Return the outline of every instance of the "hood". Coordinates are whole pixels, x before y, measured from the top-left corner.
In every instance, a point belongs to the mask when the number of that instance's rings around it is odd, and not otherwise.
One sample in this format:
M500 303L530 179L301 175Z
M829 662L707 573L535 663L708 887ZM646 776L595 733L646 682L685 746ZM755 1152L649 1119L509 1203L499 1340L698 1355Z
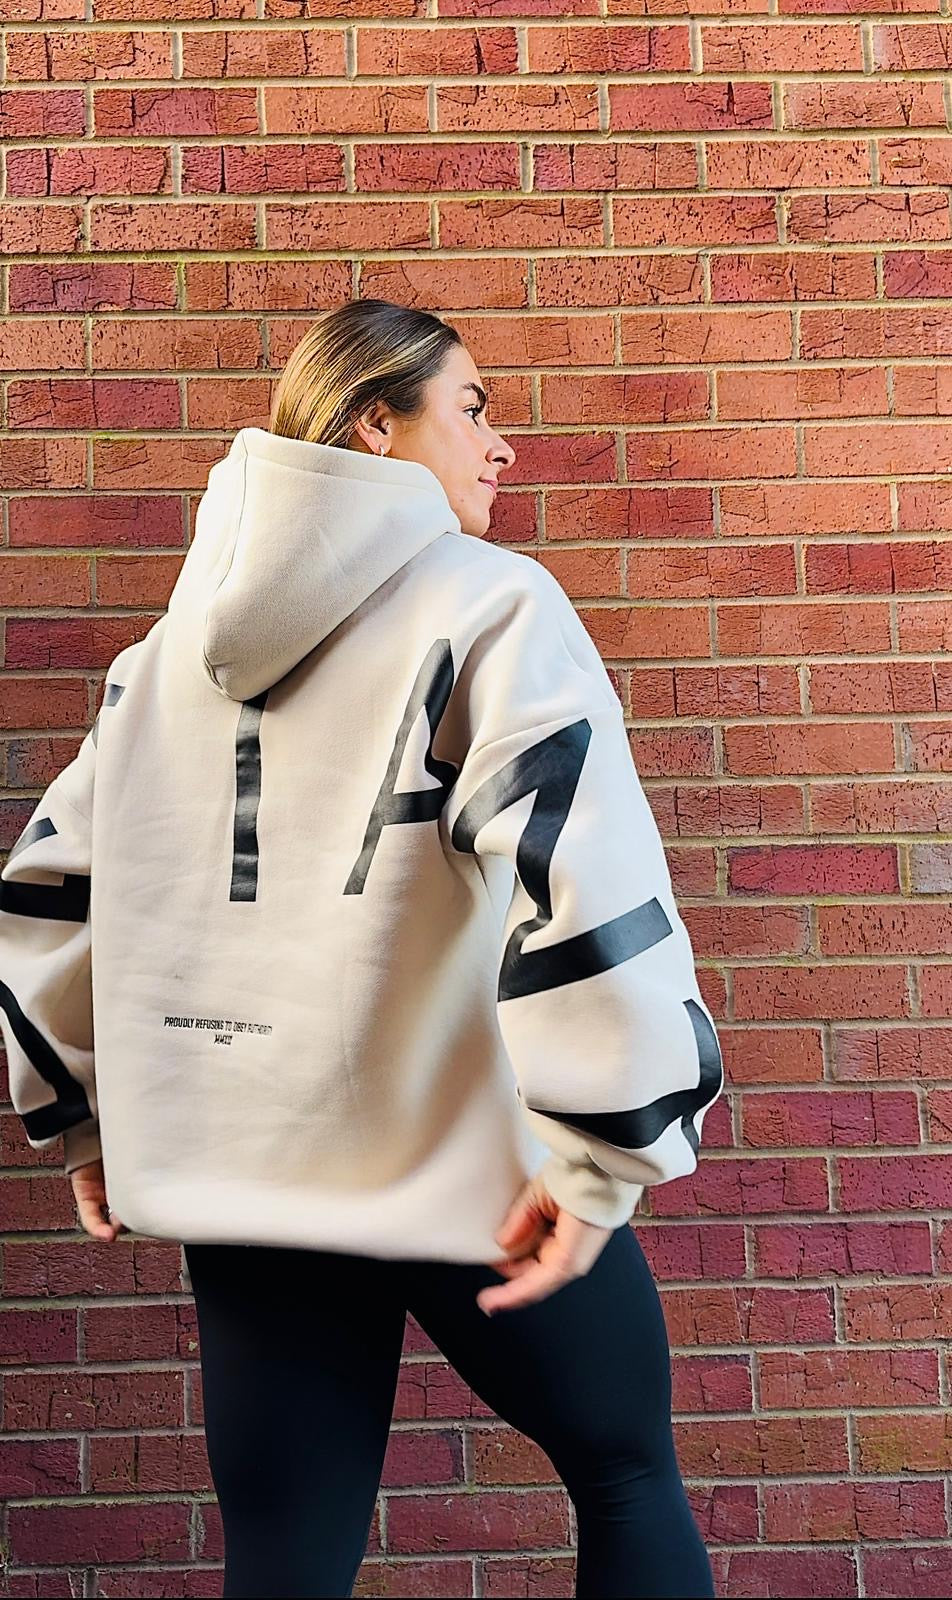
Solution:
M463 532L437 476L422 464L281 436L253 426L237 432L227 455L213 466L197 510L194 536L168 604L168 625L183 649L196 653L212 686L235 702L251 699L280 680L376 590L428 544L445 532Z

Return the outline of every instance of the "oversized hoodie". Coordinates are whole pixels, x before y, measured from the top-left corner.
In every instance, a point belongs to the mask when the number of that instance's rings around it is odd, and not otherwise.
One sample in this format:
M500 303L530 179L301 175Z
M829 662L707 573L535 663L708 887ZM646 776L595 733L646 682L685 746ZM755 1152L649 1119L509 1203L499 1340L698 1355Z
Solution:
M0 873L0 1017L14 1104L31 1147L43 1152L61 1137L65 1171L102 1156L109 1204L129 1229L159 1238L330 1248L382 1257L491 1262L501 1255L494 1235L525 1180L539 1171L556 1203L586 1220L613 1228L631 1218L643 1190L694 1170L704 1114L723 1087L722 1059L655 823L631 757L621 706L596 648L559 582L534 558L464 535L438 478L424 465L286 438L248 426L213 467L167 613L108 666L100 710L75 759L51 782Z

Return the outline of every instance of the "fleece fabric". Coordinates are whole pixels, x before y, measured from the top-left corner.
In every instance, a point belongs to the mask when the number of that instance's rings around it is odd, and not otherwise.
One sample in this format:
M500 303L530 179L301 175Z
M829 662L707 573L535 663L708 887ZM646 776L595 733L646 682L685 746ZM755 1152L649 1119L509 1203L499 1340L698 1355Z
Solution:
M609 1228L630 1219L644 1189L694 1171L704 1115L723 1087L722 1058L655 822L631 756L621 705L595 645L559 582L534 558L464 534L437 477L424 465L279 436L248 426L212 468L168 610L107 668L99 712L75 758L48 786L0 873L0 1017L14 1104L31 1147L43 1152L61 1138L66 1172L102 1156L110 1206L130 1229L158 1238L330 1248L385 1257L491 1262L501 1254L494 1235L524 1181L539 1172L559 1206Z

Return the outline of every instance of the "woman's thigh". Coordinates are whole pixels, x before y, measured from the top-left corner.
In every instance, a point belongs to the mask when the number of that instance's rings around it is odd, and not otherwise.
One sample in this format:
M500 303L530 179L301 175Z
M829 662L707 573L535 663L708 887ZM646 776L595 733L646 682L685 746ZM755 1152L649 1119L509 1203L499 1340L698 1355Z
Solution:
M487 1318L475 1301L480 1288L507 1281L490 1266L422 1263L409 1276L406 1293L408 1308L461 1376L499 1416L534 1439L549 1455L567 1483L590 1463L603 1465L610 1456L654 1468L669 1465L672 1452L670 1358L666 1327L655 1281L634 1230L627 1223L614 1230L591 1270L544 1300Z
M506 1280L491 1267L429 1263L410 1274L407 1306L464 1380L503 1419L539 1444L550 1458L577 1509L577 1597L711 1597L714 1593L710 1562L680 1476L671 1427L671 1375L667 1333L657 1287L635 1232L627 1222L612 1233L592 1269L541 1302L486 1318L474 1299L480 1289Z
M332 1252L231 1244L185 1245L199 1329L206 1442L225 1535L225 1596L348 1595L365 1550L386 1449L404 1336L405 1308L399 1277L389 1262Z

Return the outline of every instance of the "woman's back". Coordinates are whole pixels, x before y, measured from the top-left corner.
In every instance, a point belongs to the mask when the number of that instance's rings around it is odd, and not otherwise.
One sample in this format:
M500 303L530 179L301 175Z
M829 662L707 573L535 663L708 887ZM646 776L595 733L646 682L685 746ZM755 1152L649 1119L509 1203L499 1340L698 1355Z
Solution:
M493 1233L515 1190L544 1163L593 1220L630 1214L641 1183L693 1169L701 1115L720 1088L720 1058L651 814L631 763L619 704L596 651L557 581L531 558L464 536L437 479L423 465L377 458L244 428L213 472L168 613L110 665L101 712L80 753L40 803L58 832L20 847L3 874L36 876L74 831L91 868L91 949L98 1113L111 1204L129 1228L159 1237L323 1246L392 1256L489 1262L498 1252ZM79 1117L66 1136L90 1160ZM603 1149L616 1163L593 1164L588 1150Z

